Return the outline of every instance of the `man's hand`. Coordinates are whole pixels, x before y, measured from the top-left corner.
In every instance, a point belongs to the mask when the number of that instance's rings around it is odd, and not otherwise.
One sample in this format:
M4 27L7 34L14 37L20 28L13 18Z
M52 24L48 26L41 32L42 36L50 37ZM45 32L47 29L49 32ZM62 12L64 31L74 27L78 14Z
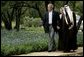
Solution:
M73 22L72 25L68 28L69 30L73 28L74 24Z
M60 29L59 25L58 27L57 25L57 29Z
M72 27L67 28L70 30Z
M69 30L73 28L73 25L72 25L68 28Z

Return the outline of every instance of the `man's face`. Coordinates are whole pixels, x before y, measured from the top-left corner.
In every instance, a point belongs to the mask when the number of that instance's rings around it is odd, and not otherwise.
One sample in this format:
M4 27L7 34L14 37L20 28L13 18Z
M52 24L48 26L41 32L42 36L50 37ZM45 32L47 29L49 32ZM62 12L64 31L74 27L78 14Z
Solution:
M48 11L52 11L53 9L53 5L52 4L48 4Z

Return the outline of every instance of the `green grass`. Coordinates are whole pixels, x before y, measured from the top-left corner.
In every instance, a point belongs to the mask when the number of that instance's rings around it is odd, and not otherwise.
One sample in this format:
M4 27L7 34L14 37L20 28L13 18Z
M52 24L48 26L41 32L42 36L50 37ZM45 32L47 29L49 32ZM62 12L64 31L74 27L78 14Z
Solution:
M5 30L1 30L1 55L5 55L4 56L16 54L27 53L35 51L40 51L47 50L47 41L48 43L47 39L49 37L45 35L47 34L35 32L31 31L21 30L18 32L16 32L16 30L9 31Z
M77 37L77 42L78 46L83 46L83 32L78 32Z
M45 34L43 30L43 28L37 27L39 28L32 27L34 28L28 28L24 30L20 30L18 33L16 30L12 30L8 31L4 29L1 29L1 54L2 56L6 56L18 54L22 54L27 53L39 51L43 51L47 50L48 46L48 34ZM78 35L76 36L78 36L77 40L79 40L77 42L79 46L83 46L83 33L78 33ZM56 38L56 47L58 43L58 38Z

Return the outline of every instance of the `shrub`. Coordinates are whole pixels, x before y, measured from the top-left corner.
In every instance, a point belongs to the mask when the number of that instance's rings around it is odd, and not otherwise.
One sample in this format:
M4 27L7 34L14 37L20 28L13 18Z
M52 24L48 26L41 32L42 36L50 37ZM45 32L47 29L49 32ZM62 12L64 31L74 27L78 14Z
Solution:
M15 31L17 30L11 30L9 31L5 30L1 30L1 55L4 56L8 56L18 54L28 53L32 52L41 51L46 51L48 48L48 34L46 34L44 33L42 28L32 28L34 29L28 28L30 30L26 31L28 30L21 30L18 32ZM78 35L77 42L78 46L83 46L83 33L78 33ZM56 49L58 45L58 38L56 38ZM33 31L30 31L31 30ZM41 30L43 31L40 31Z
M27 17L22 18L24 19L24 23L23 23L26 28L26 26L29 27L38 27L42 26L41 18L35 18L31 17L33 18Z

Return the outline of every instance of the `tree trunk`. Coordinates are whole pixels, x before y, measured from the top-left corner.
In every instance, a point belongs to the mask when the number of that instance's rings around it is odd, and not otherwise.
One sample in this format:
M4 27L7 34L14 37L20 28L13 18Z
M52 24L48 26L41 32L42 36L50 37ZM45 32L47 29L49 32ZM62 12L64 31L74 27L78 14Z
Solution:
M17 31L19 31L19 27L20 23L19 25L20 21L20 17L19 19L20 15L19 17L19 11L20 11L17 7L16 10L16 27Z
M21 3L17 2L16 1L15 9L16 19L16 23L15 30L16 28L18 32L20 27L20 22L21 12L22 8ZM20 8L20 6L21 6L21 7Z
M12 29L12 25L11 16L9 13L9 11L7 11L8 18L7 22L10 24L8 26L10 31Z
M78 23L77 26L77 33L81 25L83 18L83 16L80 17L82 18L80 18Z
M7 19L7 16L5 14L7 13L2 13L2 20L4 23L5 27L7 30L11 30L12 28L11 22L8 17ZM8 14L8 16L9 16L9 15Z

